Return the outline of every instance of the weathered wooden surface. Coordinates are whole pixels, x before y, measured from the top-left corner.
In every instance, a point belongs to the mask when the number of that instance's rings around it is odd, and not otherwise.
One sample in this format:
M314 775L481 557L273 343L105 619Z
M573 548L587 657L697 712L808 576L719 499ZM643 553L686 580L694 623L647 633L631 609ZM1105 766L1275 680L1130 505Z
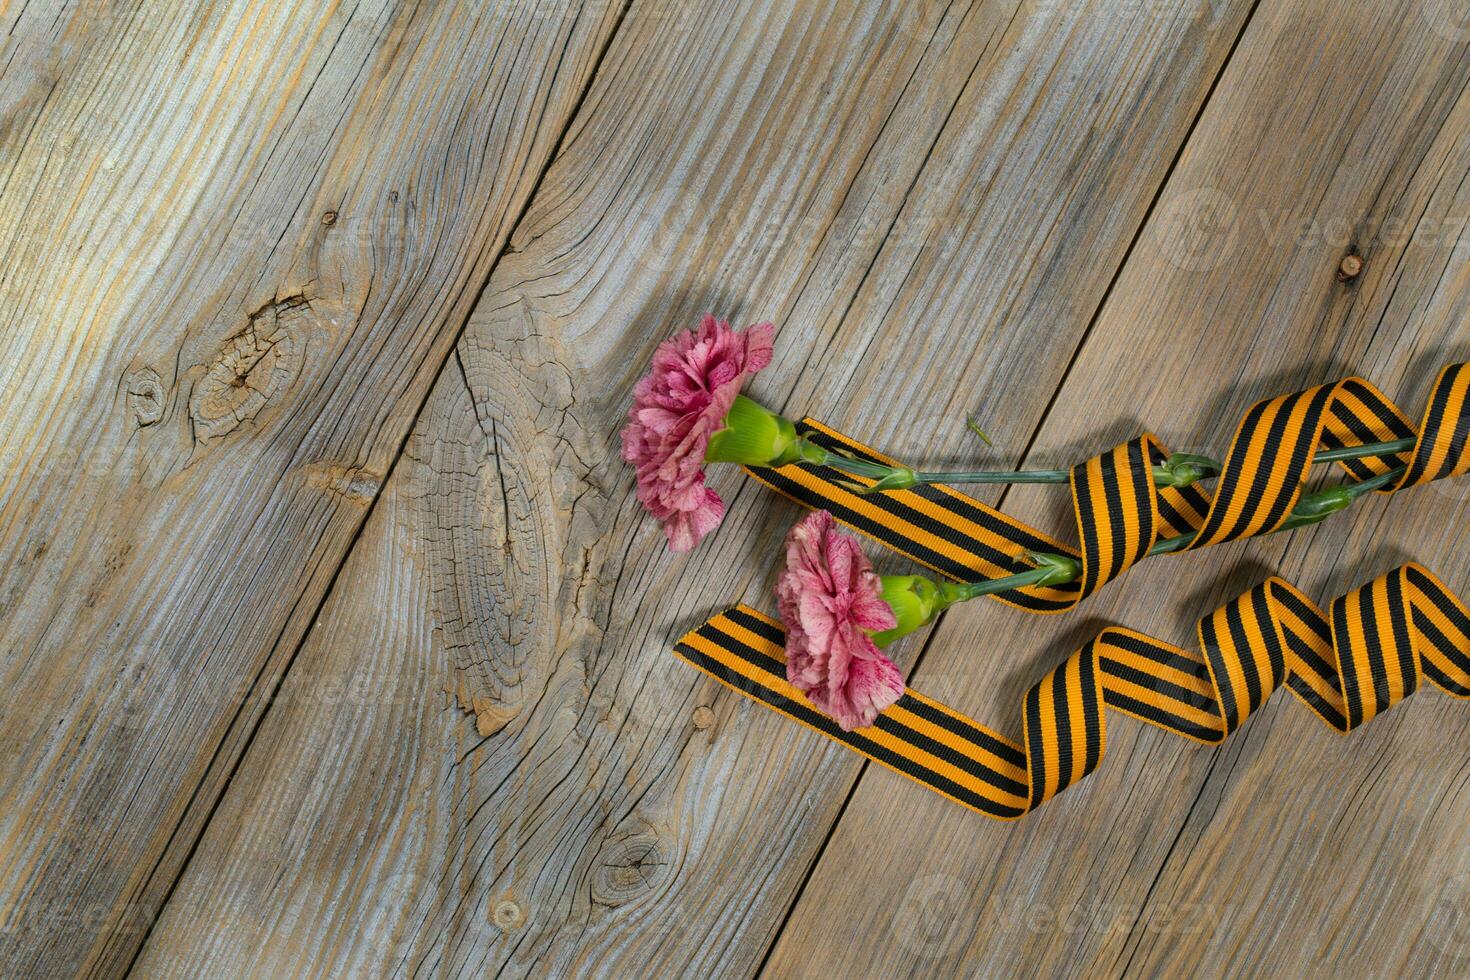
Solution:
M671 557L633 499L628 471L612 457L630 387L656 341L710 308L781 322L779 363L759 379L758 392L890 440L903 438L895 401L930 419L945 453L967 448L962 410L980 400L1000 437L1020 447L1066 367L1240 27L1244 4L1214 22L983 4L920 24L912 6L771 3L733 29L713 5L672 20L635 5L622 25L567 143L500 266L352 561L139 963L145 975L184 969L337 972L358 964L384 972L641 975L754 972L859 768L859 762L726 695L669 657L669 640L717 602L769 594L767 561L794 512L725 473L733 510L723 533L686 560ZM326 708L319 693L346 685L367 693ZM668 59L654 40L674 34L685 59ZM907 350L917 366L886 376L883 366ZM479 738L455 702L478 709Z
M541 0L474 7L450 3L11 4L0 94L0 339L4 375L0 461L0 632L0 976L116 975L130 963L299 643L573 108L620 11L615 3Z
M1470 710L1433 690L1426 690L1350 737L1339 737L1282 693L1221 748L1206 750L1127 718L1109 718L1107 753L1098 772L1016 826L985 822L870 766L769 960L769 976L904 975L1462 975L1470 964L1464 909L1470 800L1463 791ZM1470 62L1462 45L1433 32L1411 4L1316 2L1260 6L1029 455L1030 465L1064 464L1150 428L1172 447L1222 451L1252 400L1358 372L1367 375L1417 418L1440 363L1470 356L1465 240L1470 166ZM1149 562L1090 600L1079 616L1041 620L991 604L956 609L940 627L911 683L1019 735L1019 697L1040 674L1109 620L1192 644L1195 619L1276 571L1325 602L1412 557L1439 571L1458 594L1469 596L1470 488L1459 482L1360 505L1349 515L1304 531ZM1006 510L1045 526L1069 529L1065 496L1034 487L1008 495ZM1341 258L1360 253L1364 270L1354 282L1338 281Z
M1459 843L1467 709L1429 691L1345 740L1281 697L1222 749L1206 752L1125 719L1112 722L1103 769L1020 824L997 824L958 808L720 689L667 654L674 636L733 598L769 606L772 554L796 510L727 471L715 480L732 505L724 529L690 557L671 557L637 506L615 440L631 387L656 342L706 311L779 323L778 356L754 393L917 459L1063 466L1148 426L1177 449L1220 449L1251 398L1361 371L1415 412L1439 362L1469 356L1464 227L1470 208L1470 31L1438 0L1136 3L633 0L630 4L510 1L336 10L204 8L193 20L97 5L0 13L12 36L0 80L4 469L0 474L0 623L6 639L0 693L0 973L117 975L171 975L1006 975L1014 973L1456 973L1470 963L1470 855ZM1461 591L1470 489L1437 484L1300 533L1148 563L1068 617L1042 619L972 603L897 650L918 687L1012 731L1024 687L1106 620L1187 640L1195 617L1275 570L1324 599L1413 556ZM1033 522L1067 528L1064 493L1029 487L980 495ZM998 445L986 452L959 423L973 409ZM1365 261L1354 281L1335 276L1349 250Z

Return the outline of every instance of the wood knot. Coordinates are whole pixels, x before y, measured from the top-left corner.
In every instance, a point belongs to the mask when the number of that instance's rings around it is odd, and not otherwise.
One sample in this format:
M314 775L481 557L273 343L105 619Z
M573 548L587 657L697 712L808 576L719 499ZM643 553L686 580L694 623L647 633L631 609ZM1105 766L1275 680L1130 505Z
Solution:
M338 217L338 213L334 210L327 210L322 215L320 220L323 225L329 227L336 224Z
M593 898L601 904L609 906L622 905L653 892L665 879L669 870L669 863L658 837L651 833L639 833L615 841L606 846L594 872L591 890Z
M488 737L497 733L513 720L519 712L519 705L506 703L485 695L475 695L471 700L471 705L476 717L476 731L482 737Z
M159 376L153 369L146 367L131 373L124 378L124 385L128 409L138 427L143 428L159 423L163 415L166 397L166 391Z
M250 316L244 328L228 339L190 395L190 414L197 442L206 442L220 438L257 416L273 399L278 400L297 378L302 365L306 326L313 316L309 300L299 294L272 302Z
M1340 282L1347 282L1356 279L1362 272L1364 263L1362 257L1354 253L1349 253L1341 259L1338 270L1337 277Z
M518 928L524 924L526 918L524 910L520 904L511 897L503 897L491 906L490 915L491 921L500 929L507 932Z
M339 495L351 502L365 507L374 500L381 489L382 477L365 469L327 463L311 463L304 467L307 484L313 488L326 490Z
M692 721L696 730L704 731L712 727L715 721L715 714L709 706L701 705L694 709L692 716Z

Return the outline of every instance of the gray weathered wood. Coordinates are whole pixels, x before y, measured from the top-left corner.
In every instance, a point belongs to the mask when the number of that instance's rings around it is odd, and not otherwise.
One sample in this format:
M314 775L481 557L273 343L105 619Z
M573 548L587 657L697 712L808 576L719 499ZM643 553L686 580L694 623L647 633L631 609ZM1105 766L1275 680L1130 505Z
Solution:
M133 957L328 586L549 155L620 12L612 1L518 0L482 5L431 2L119 4L88 2L7 5L0 88L0 553L0 973L8 977L119 974Z
M997 824L961 810L870 766L767 964L769 976L1248 975L1463 975L1470 958L1463 906L1470 855L1463 832L1470 806L1463 789L1470 707L1429 688L1356 734L1341 739L1282 693L1225 745L1210 751L1120 716L1109 717L1107 754L1099 771L1019 824ZM1470 357L1465 241L1470 159L1469 39L1424 16L1421 4L1320 1L1260 6L1027 460L1033 465L1067 465L1150 427L1174 448L1222 451L1251 401L1353 373L1365 374L1416 416L1440 364ZM951 613L938 631L912 683L1016 735L1019 697L1046 670L1110 620L1182 643L1193 642L1194 620L1276 571L1325 602L1412 557L1437 570L1461 596L1470 596L1465 563L1470 488L1464 480L1367 502L1313 529L1145 563L1071 616L1047 620L977 603ZM1069 527L1064 493L1020 487L1006 499L1007 512L1058 529ZM1361 253L1364 269L1355 281L1338 280L1342 257Z
M521 227L323 614L138 964L141 975L211 972L672 975L753 972L860 767L855 759L720 690L669 656L671 639L714 607L742 596L767 603L773 554L796 511L727 472L715 480L733 504L725 529L689 558L672 558L636 504L615 440L632 383L657 341L707 310L780 322L778 362L755 383L755 395L830 419L904 452L972 453L962 413L978 408L1015 460L1069 361L1247 14L1242 2L1179 18L1107 5L770 3L730 19L727 4L635 4Z

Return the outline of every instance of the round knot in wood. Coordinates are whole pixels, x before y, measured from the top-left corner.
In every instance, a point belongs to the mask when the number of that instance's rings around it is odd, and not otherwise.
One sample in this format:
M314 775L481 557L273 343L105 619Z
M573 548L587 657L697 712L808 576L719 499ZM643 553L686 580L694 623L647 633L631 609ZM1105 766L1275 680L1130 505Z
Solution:
M657 836L646 834L637 834L609 844L601 856L593 877L591 890L593 898L604 906L619 906L653 892L664 879L668 871L669 864Z
M166 396L166 392L158 374L152 368L143 368L129 374L125 379L124 384L128 408L139 428L153 425L160 421L163 415Z
M294 382L302 363L302 328L311 315L309 302L303 297L296 296L269 305L251 316L244 329L229 339L194 389L190 400L190 411L196 439L203 442L222 437L256 416Z
M491 920L498 927L504 931L509 931L517 928L525 922L525 916L522 907L515 901L511 899L503 899L494 903L491 912Z

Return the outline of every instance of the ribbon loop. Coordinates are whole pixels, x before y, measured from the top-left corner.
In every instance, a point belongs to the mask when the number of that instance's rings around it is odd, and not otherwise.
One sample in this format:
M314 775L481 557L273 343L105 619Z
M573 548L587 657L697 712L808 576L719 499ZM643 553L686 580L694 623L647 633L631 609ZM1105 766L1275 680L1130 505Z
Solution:
M1200 531L1188 548L1194 549L1276 530L1289 516L1309 472L1327 411L1338 385L1326 385L1256 403L1241 421L1217 482L1217 490Z
M785 680L783 627L743 605L715 617L679 641L677 655L742 693L972 809L1000 818L1016 818L1088 775L1101 760L1106 740L1105 706L1204 744L1216 744L1241 725L1282 685L1336 731L1347 733L1416 691L1421 674L1454 697L1470 698L1470 611L1430 573L1411 563L1335 600L1327 613L1288 583L1274 577L1199 621L1199 651L1186 650L1126 629L1109 627L1045 676L1023 699L1020 745L909 689L868 728L845 733ZM1169 453L1147 434L1073 468L1070 475L1080 548L1066 545L952 488L928 485L869 496L843 486L864 480L827 467L800 465L749 471L759 481L942 574L961 581L995 580L1031 569L1028 552L1056 553L1079 560L1083 573L1075 583L1009 590L994 598L1034 613L1064 612L1141 560L1158 540L1196 534L1191 549L1281 528L1299 499L1315 452L1418 437L1412 450L1340 462L1351 479L1362 481L1407 466L1404 476L1384 492L1470 472L1470 366L1456 363L1441 371L1417 434L1407 417L1366 380L1353 378L1256 403L1238 427L1212 497L1198 486L1157 487L1152 471ZM810 419L799 430L821 446L893 466L894 461Z
M1269 580L1199 621L1198 632L1222 724L1221 737L1238 728L1278 686L1285 674L1285 657L1283 639L1271 606L1271 584Z
M1470 365L1461 363L1445 367L1437 380L1426 409L1408 471L1395 489L1460 475L1470 472L1470 406L1467 402L1467 394L1470 390Z
M1119 446L1070 470L1075 515L1082 545L1080 589L1073 603L1086 597L1142 559L1155 541L1159 520L1153 471L1153 448L1163 449L1148 435Z
M1470 699L1470 611L1431 572L1410 563L1332 602L1330 617L1287 582L1273 577L1199 621L1200 651L1190 651L1124 628L1108 627L1057 666L1024 695L1019 744L910 688L868 728L845 732L785 680L781 624L743 606L718 615L680 640L675 654L735 690L972 809L1000 819L1019 817L1095 771L1105 751L1106 707L1206 745L1220 742L1283 685L1334 730L1346 733L1415 692L1421 674L1452 696Z
M1168 449L1148 434L1071 469L1078 547L1067 545L952 488L929 485L868 496L851 491L843 484L873 482L827 467L794 464L777 469L748 469L754 478L806 507L827 509L843 524L940 573L961 581L988 581L1028 570L1027 552L1050 552L1075 558L1085 566L1081 581L1012 590L994 596L1001 602L1037 613L1064 612L1126 570L1158 540L1197 534L1186 550L1266 533L1282 527L1299 498L1316 452L1416 437L1409 418L1367 381L1354 377L1256 403L1240 422L1212 496L1197 484L1182 488L1155 486L1151 468L1167 459ZM1470 473L1470 365L1454 363L1440 372L1412 451L1339 462L1350 477L1358 482L1407 465L1405 477L1380 492ZM807 418L797 428L822 447L893 466L896 461Z

